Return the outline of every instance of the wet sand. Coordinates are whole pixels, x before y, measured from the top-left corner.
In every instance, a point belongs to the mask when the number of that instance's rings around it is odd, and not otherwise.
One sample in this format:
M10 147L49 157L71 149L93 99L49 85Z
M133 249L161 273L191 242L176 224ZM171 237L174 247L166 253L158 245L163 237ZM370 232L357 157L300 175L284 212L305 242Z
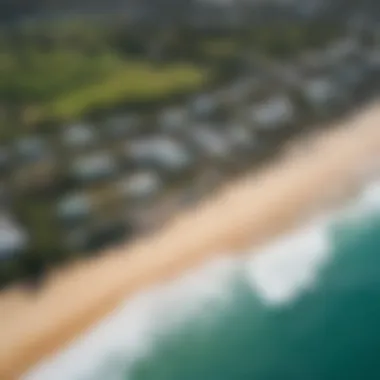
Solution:
M380 107L377 102L346 121L332 131L296 146L287 157L263 171L254 175L249 175L227 186L197 208L183 213L155 234L127 246L116 249L104 256L64 269L52 276L42 291L33 296L16 289L0 295L0 380L16 379L38 361L62 347L114 309L129 294L160 281L165 280L222 252L232 252L249 245L260 244L300 223L333 197L343 197L356 181L359 172L380 157Z

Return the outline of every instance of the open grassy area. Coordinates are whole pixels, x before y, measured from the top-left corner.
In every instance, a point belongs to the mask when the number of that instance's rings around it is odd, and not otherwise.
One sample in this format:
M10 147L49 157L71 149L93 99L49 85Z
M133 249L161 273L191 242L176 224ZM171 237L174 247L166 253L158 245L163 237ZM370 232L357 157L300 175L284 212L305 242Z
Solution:
M194 66L185 64L181 65L166 65L162 67L154 67L148 63L140 62L127 62L93 83L76 88L69 92L59 96L43 106L42 111L43 116L61 119L70 119L75 118L91 110L110 107L121 102L134 102L155 101L168 96L181 92L186 92L194 90L200 87L206 78L206 73Z
M28 125L46 121L58 121L76 119L86 114L124 104L161 102L172 95L183 94L196 90L212 77L222 75L228 60L238 57L241 52L258 51L270 56L285 57L294 54L308 46L317 46L338 35L340 29L332 25L300 25L254 26L231 33L227 31L216 33L186 29L149 32L130 29L124 24L110 25L68 22L34 25L7 33L0 33L0 105L13 112L11 123ZM159 51L156 57L159 62L152 61L152 49Z
M146 60L127 59L110 52L93 55L87 55L78 51L57 49L49 52L40 52L24 50L13 52L0 52L0 101L23 105L23 119L27 124L48 119L61 120L68 120L80 117L89 111L110 107L121 103L151 101L155 101L177 93L184 93L195 90L201 86L206 78L206 72L193 64L183 63L154 65Z

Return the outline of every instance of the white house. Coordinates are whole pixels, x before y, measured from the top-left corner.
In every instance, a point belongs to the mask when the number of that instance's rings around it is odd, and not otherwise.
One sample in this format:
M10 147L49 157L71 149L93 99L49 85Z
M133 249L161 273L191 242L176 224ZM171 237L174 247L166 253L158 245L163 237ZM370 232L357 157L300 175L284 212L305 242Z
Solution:
M0 261L12 259L16 256L22 254L26 250L28 242L28 236L25 230L13 220L9 217L5 215L0 215Z
M156 172L150 171L140 171L133 174L127 178L122 180L119 184L119 188L123 198L127 200L136 201L145 200L143 201L149 200L153 198L159 194L163 187L163 183L160 177Z
M37 137L32 136L30 137L24 137L20 139L15 142L14 147L15 156L17 161L23 164L33 163L46 158L50 153L48 145L44 139Z
M217 131L203 126L196 126L189 129L189 137L190 143L198 153L202 156L207 157L213 159L221 160L227 158L231 152L231 146L225 136L221 131Z
M117 175L119 169L118 164L116 160L111 154L101 152L99 153L94 153L80 157L75 159L71 166L70 173L74 180L84 184L89 183L96 181L107 180Z
M251 109L251 115L250 120L254 128L261 130L275 130L288 125L294 121L296 116L294 107L289 97L282 95L276 95L258 104L254 105Z
M93 126L85 124L73 124L75 125L67 126L64 130L62 136L62 141L65 147L72 149L82 149L91 146L95 145L98 140L98 136Z
M93 207L90 196L84 193L75 193L66 196L62 199L58 201L57 208L57 215L60 221L66 224L75 224L84 221L89 218L92 212Z
M126 157L139 167L150 167L164 172L165 173L178 174L190 168L193 164L194 160L188 149L174 139L157 136L136 140L127 145L126 150Z

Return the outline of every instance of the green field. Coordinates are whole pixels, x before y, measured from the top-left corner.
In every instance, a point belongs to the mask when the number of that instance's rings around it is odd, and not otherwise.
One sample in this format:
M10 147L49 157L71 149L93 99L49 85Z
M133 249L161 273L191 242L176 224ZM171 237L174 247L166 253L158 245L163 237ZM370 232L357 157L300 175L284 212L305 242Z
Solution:
M0 54L0 99L17 104L23 105L23 122L32 123L46 119L63 120L77 118L90 111L110 107L121 102L140 101L154 101L181 92L193 91L202 85L206 77L206 71L192 64L185 63L154 65L150 62L133 59L124 59L115 54L106 53L94 56L90 56L74 51L56 51L45 53L23 51L24 58L15 54L5 53Z
M10 124L34 125L46 121L60 122L80 118L90 113L110 109L116 106L140 103L159 103L176 95L189 93L201 88L212 79L220 80L230 75L231 59L236 61L242 52L257 51L269 56L290 56L307 47L322 45L340 34L338 28L333 25L303 25L253 26L246 30L209 32L182 28L153 31L135 30L123 24L108 25L74 22L64 22L56 24L34 25L15 30L0 32L0 108L12 115L5 120L0 111L0 126ZM152 48L161 51L152 59Z
M59 96L52 100L47 102L42 109L42 115L59 119L74 118L79 117L88 111L110 107L121 102L134 102L155 101L179 92L188 92L197 89L203 84L206 77L205 71L194 66L185 64L171 65L167 65L157 68L148 63L142 62L128 62L112 70L103 77L89 84L75 88L70 91Z

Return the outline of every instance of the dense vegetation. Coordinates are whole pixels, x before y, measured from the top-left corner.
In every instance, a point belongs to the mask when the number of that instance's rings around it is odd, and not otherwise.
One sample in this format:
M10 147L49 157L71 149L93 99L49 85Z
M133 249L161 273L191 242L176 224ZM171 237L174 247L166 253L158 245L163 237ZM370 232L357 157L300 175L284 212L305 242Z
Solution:
M222 28L205 29L177 26L163 28L133 27L119 20L111 25L105 22L66 21L61 22L32 24L3 28L0 33L0 146L12 146L20 137L33 132L48 131L60 133L70 122L98 116L111 116L115 110L159 110L162 105L177 103L191 94L201 92L206 88L212 88L237 77L244 72L248 60L254 55L263 55L279 60L288 60L304 50L322 47L329 41L338 39L343 32L339 24L301 23L297 24L257 25L233 30ZM60 138L48 134L47 140L55 152L58 162L51 176L55 187L49 194L26 193L19 185L26 187L35 180L32 171L40 168L30 166L15 168L18 174L26 175L26 180L17 182L17 176L12 172L6 180L13 193L14 203L12 210L30 235L29 252L22 260L28 262L23 267L25 272L41 271L44 265L48 266L72 253L63 252L59 245L61 229L55 218L55 207L58 199L76 188L65 183L66 161L70 160L69 154L54 148ZM0 272L0 283L8 280L1 277L4 273L12 278L19 276L19 267L10 270L3 266ZM110 144L104 147L109 155L119 156L118 144ZM105 128L103 123L93 123L93 128ZM91 197L98 189L86 189ZM95 194L95 199L108 198ZM149 119L145 124L157 125ZM145 117L149 112L139 112Z
M253 27L232 32L219 30L201 31L188 28L173 28L154 30L143 29L139 30L133 29L120 22L112 26L101 23L63 22L36 26L32 24L19 28L4 29L0 36L0 105L3 111L2 125L7 122L31 125L45 121L73 120L97 110L108 109L121 104L153 103L198 90L207 83L219 81L232 73L241 54L256 51L285 58L307 47L320 46L330 39L338 36L340 32L336 25L280 25L276 27Z

